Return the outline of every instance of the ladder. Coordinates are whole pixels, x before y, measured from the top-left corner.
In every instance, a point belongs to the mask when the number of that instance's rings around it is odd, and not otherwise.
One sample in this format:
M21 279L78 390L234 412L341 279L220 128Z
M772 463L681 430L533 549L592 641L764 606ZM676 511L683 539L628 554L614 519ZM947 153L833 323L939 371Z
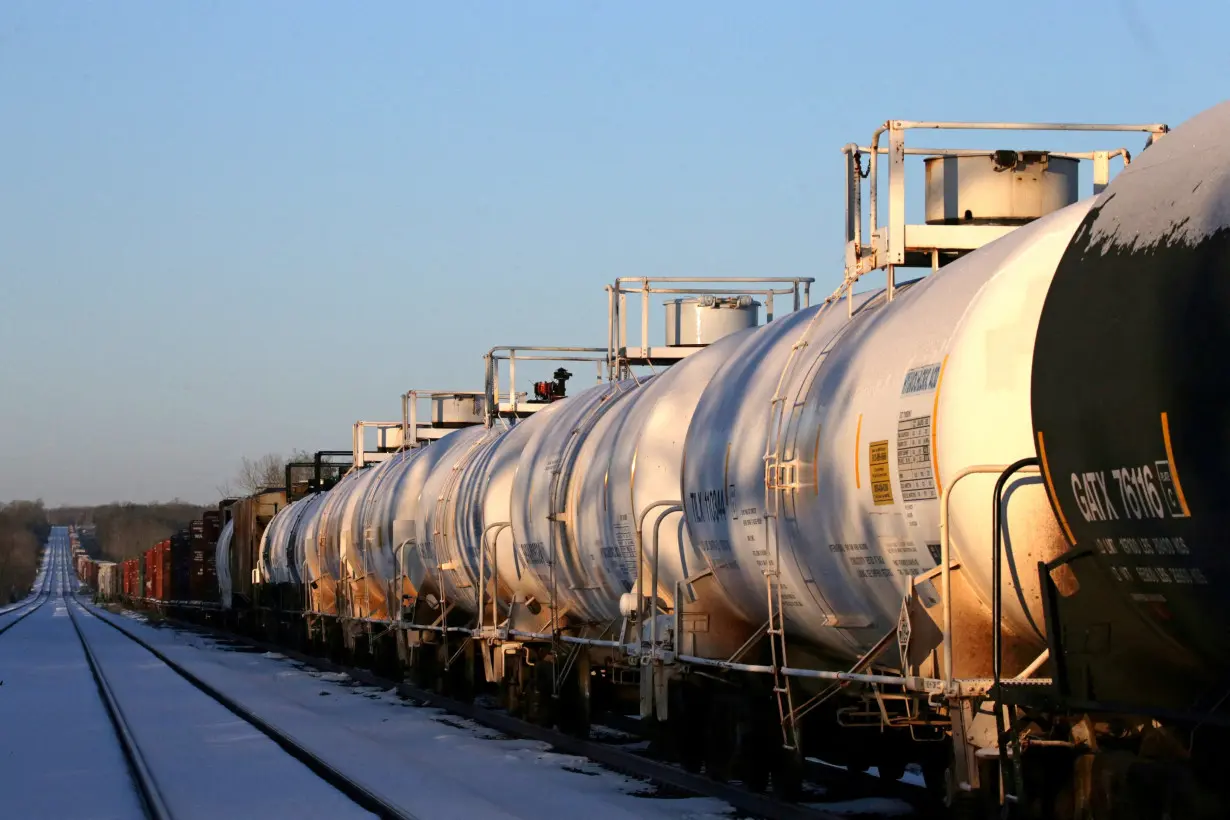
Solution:
M766 633L770 642L773 673L773 688L778 710L784 749L792 751L797 750L799 742L797 724L790 678L781 671L788 666L784 612L782 607L781 582L780 572L776 566L765 571L769 618Z

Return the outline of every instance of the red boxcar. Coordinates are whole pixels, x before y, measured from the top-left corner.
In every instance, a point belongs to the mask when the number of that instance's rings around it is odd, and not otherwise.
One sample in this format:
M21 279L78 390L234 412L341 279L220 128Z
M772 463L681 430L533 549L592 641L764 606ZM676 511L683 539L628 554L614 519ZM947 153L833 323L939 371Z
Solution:
M167 596L170 574L170 542L164 540L156 544L147 554L147 572L149 591L149 596L152 600L160 602L167 600Z
M140 597L141 591L139 588L140 579L139 568L139 558L132 558L127 560L123 563L124 571L124 594L127 599L134 599Z
M142 553L142 559L144 566L144 585L142 597L148 600L152 599L153 595L153 580L154 576L153 557L154 549L152 548Z

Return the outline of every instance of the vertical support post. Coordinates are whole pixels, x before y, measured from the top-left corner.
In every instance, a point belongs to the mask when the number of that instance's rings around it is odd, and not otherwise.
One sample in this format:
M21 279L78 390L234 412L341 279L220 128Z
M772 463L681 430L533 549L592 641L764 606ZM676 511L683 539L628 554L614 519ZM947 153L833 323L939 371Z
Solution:
M517 396L515 374L516 349L509 349L510 373L510 393L511 411L515 417L517 410Z
M407 447L416 446L418 442L417 431L417 401L418 397L416 391L410 391L409 411L408 415L409 419L409 438L403 438L403 444Z
M352 448L354 467L359 468L365 467L364 454L364 447L362 439L363 431L363 422L356 422L352 427Z
M1093 186L1094 194L1098 195L1107 187L1109 180L1109 158L1110 152L1106 151L1093 151Z
M607 369L607 377L610 381L615 379L614 364L616 353L615 324L616 320L614 291L612 286L607 286L608 302Z
M642 280L642 286L641 301L642 305L641 328L641 352L643 356L648 356L649 344L649 281L647 278Z
M888 251L884 262L889 265L901 265L905 263L905 175L904 171L905 149L905 136L900 122L894 121L890 124L889 135L889 202Z
M626 348L627 343L626 334L626 293L621 286L617 294L617 310L619 319L618 326L618 348L622 350Z

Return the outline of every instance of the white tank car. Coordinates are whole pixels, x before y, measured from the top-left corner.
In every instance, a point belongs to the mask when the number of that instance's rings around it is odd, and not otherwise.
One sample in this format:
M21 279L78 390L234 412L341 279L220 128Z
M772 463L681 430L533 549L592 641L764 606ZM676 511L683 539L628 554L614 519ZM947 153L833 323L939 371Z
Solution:
M233 599L233 587L230 574L230 557L234 526L233 521L227 521L221 530L216 544L215 561L215 566L221 606L225 609L232 609ZM145 583L149 584L149 578ZM142 591L143 596L146 591Z
M327 540L336 546L340 569L341 593L344 597L339 605L343 613L354 618L372 618L372 597L367 590L368 573L364 563L364 553L360 550L361 538L361 508L369 487L376 474L375 468L354 473L355 478L342 489L337 507L331 511L325 533Z
M311 528L315 539L305 543L305 558L306 580L309 585L312 611L328 615L339 615L339 581L342 571L339 552L339 536L345 501L361 474L352 472L343 477L324 497Z
M1029 364L1040 305L1062 252L1089 204L1085 202L1036 221L886 298L884 290L855 297L853 319L843 301L804 311L764 327L717 373L702 399L688 433L684 482L687 522L692 539L710 556L728 601L752 624L768 619L765 570L780 565L786 630L840 662L855 660L895 626L913 577L938 565L942 486L968 465L1008 463L1031 454ZM970 476L954 491L950 510L953 556L962 568L954 574L954 614L967 642L956 645L957 675L989 672L990 549L992 476ZM1034 477L1022 476L1006 490L1009 536L1019 577L1032 608L1036 602L1036 562L1066 549L1043 490ZM1027 654L1041 646L1012 595L1005 596L1005 619L1022 643L1008 651ZM937 584L923 582L918 591L925 607L937 603ZM766 480L781 488L779 495L766 493Z
M534 588L529 580L522 581L528 570L521 558L513 523L514 485L520 470L523 452L541 426L548 424L573 400L569 398L554 402L536 412L530 419L517 424L510 429L497 431L469 461L448 499L464 558L461 569L478 588L478 551L485 535L489 549L482 571L486 580L488 594L498 591L498 601L494 600L488 606L496 608L495 622L510 618L512 628L530 631L540 630L550 617L544 601L527 606L511 606L514 602L525 605Z
M442 574L432 551L432 537L438 498L457 458L484 432L484 428L463 428L444 437L419 450L407 451L389 464L388 474L382 477L378 490L369 501L366 519L374 544L373 552L379 552L382 558L377 568L391 588L402 586L393 607L394 617L401 617L401 593L416 597L428 583ZM460 593L450 572L447 594Z
M809 345L799 356L812 356L825 350L829 341L849 323L845 303L824 310L818 306L788 315L759 329L735 351L712 378L693 415L685 445L683 497L688 531L693 542L714 568L716 582L709 598L701 603L705 608L729 608L751 626L767 620L765 580L761 571L769 562L764 515L765 448L769 429L771 402L794 344L805 337ZM854 296L855 306L866 304L868 294ZM809 609L814 618L823 618L822 614ZM814 445L806 454L810 460L815 451Z
M270 522L262 535L259 548L260 562L259 568L260 576L263 582L276 584L300 582L300 574L298 566L291 563L295 560L295 552L292 538L296 530L296 526L307 508L310 496L297 500L279 511Z
M533 417L520 424L533 432L520 455L520 462L512 486L510 522L516 543L514 571L518 580L514 590L527 598L532 597L546 607L553 599L557 605L556 616L589 621L599 620L610 607L612 594L600 580L602 565L593 566L586 555L573 546L569 523L578 512L569 506L569 489L582 445L605 414L624 414L630 396L642 389L634 379L595 386L559 403L559 409L549 417ZM506 579L509 568L500 567Z
M351 594L357 602L356 616L378 620L389 620L393 615L397 595L394 589L395 570L392 547L382 535L383 531L379 525L383 499L387 498L393 476L405 460L416 455L412 450L394 453L390 458L366 471L361 486L356 485L356 506L349 520L352 563L349 568L355 580L351 584Z
M328 496L328 492L317 492L305 498L305 507L296 527L292 533L294 561L300 583L308 584L316 579L309 573L309 553L314 554L317 549L320 517L321 511Z
M684 440L696 405L715 372L755 330L738 331L693 354L628 393L593 425L581 445L569 480L566 522L572 563L584 566L591 583L599 589L588 600L588 617L607 623L621 616L620 597L637 586L637 524L643 521L644 594L651 595L653 530L658 520L658 596L672 607L677 584L706 567L703 555L696 553L682 525L682 513L670 511L680 503Z
M464 612L474 613L477 607L480 572L489 595L494 591L493 580L498 562L493 560L489 549L486 561L480 561L484 535L491 544L496 533L485 533L489 526L508 521L508 480L501 481L497 468L507 462L507 457L520 452L518 442L525 443L525 436L517 436L510 440L511 430L501 425L493 428L474 427L451 434L458 438L450 463L442 463L436 468L440 475L428 483L440 487L431 519L434 523L429 547L436 567L446 567L438 572L437 585L450 602L456 603ZM513 590L505 588L499 593L502 600L509 600Z

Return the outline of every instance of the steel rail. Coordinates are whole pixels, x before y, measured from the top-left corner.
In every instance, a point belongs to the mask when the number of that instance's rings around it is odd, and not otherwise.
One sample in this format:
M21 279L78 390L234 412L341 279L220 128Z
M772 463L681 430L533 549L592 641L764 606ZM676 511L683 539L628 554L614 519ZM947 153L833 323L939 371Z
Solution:
M286 733L266 721L219 690L204 681L143 639L114 621L80 602L76 602L84 611L91 612L98 620L119 632L147 651L193 686L263 734L316 775L360 806L383 820L419 820L416 816L395 805L390 801L351 779Z
M66 608L104 705L116 733L147 816L153 820L170 820L173 816L168 808L151 770L134 737L118 701L92 649L89 645L73 611L72 603L66 602Z

